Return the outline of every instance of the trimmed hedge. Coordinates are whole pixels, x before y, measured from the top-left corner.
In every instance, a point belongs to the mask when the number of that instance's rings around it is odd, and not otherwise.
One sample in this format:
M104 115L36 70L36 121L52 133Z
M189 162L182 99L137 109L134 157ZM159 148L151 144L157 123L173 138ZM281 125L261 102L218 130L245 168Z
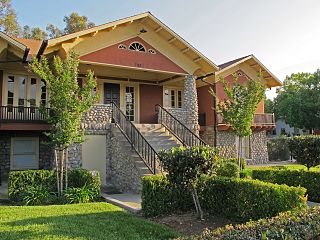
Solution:
M43 191L47 191L52 197L56 194L57 190L56 178L55 171L51 170L27 170L23 171L11 171L9 174L8 186L8 190L9 200L17 204L24 204L24 197L29 194L31 190L42 188ZM90 186L90 188L94 193L94 199L98 199L100 195L100 178L99 173L95 171L91 171L83 169L72 169L68 171L68 183L70 188L77 188L85 186Z
M271 169L256 169L258 170L253 169L251 173L252 178L267 182L275 183L280 184L285 184L291 186L301 186L307 189L308 199L316 202L320 202L320 172L315 171L295 170L279 169L281 170Z
M298 212L289 212L281 213L277 216L269 219L263 219L234 226L228 225L222 228L219 228L213 231L207 230L196 236L183 238L179 238L180 240L184 239L195 240L220 240L243 239L272 239L276 240L285 239L301 239L308 240L319 239L320 233L320 207L316 207L309 209L305 209Z
M278 185L255 180L228 178L202 178L198 184L198 191L201 204L204 209L210 213L245 220L256 219L273 216L280 212L286 211L297 208L298 209L306 207L306 200L304 197L306 189L298 187L291 187L284 185ZM193 209L192 199L189 191L170 184L168 180L160 176L149 176L143 178L142 185L143 185L142 194L142 209L144 214L148 216L152 216Z
M280 138L268 139L267 144L268 154L269 160L274 161L285 161L290 159L290 150L288 146L288 138L283 136L278 137Z

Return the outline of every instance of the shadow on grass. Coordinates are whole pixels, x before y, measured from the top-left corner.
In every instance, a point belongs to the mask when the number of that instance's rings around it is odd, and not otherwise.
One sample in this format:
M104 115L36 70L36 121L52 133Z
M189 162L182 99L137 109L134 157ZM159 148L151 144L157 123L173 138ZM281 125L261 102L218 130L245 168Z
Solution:
M161 225L153 223L127 213L119 211L107 211L109 212L104 212L55 216L50 216L30 218L5 222L0 223L1 227L0 239L4 240L19 239L108 239L113 240L120 239L133 240L144 239L171 239L178 236L176 232Z

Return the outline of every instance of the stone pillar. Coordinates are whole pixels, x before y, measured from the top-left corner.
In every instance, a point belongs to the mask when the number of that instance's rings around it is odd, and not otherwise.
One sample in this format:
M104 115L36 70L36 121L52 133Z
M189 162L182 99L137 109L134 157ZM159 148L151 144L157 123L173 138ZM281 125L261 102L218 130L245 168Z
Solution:
M198 122L198 101L197 96L196 81L194 76L190 75L189 75L185 77L184 88L184 106L187 113L186 116L186 123L187 127L188 127L198 135L199 135L199 127L200 129Z

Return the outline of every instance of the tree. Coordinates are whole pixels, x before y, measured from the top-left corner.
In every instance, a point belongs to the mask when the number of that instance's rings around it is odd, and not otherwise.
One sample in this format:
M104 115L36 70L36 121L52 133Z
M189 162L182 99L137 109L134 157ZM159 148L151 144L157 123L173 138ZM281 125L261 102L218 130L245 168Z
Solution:
M40 27L31 28L27 25L23 26L22 37L28 39L43 40L47 38L47 33L39 28Z
M288 124L293 127L312 130L320 128L320 71L319 69L314 73L298 73L287 76L283 83L283 86L278 90L278 94L275 100L275 113L276 117L283 120Z
M198 195L196 186L200 176L207 175L215 175L215 168L219 160L218 153L216 149L209 147L201 147L192 147L184 148L186 147L173 148L169 151L161 151L159 154L159 158L162 165L164 169L167 174L166 177L172 184L184 187L191 192L195 206L198 218L203 219L203 212L200 203Z
M270 99L266 99L265 97L264 106L264 112L267 113L274 113L274 102Z
M47 33L48 31L49 38L55 38L59 37L63 35L63 31L61 30L57 27L52 24L48 24L46 28Z
M220 112L222 116L225 123L230 125L232 129L239 139L238 150L237 158L238 158L239 166L241 169L241 160L242 138L251 135L252 133L251 127L258 104L264 99L265 93L265 87L261 84L260 74L255 82L255 80L248 79L247 83L242 85L238 81L238 77L234 74L232 82L227 82L221 78L227 98L223 99L219 99L216 110ZM211 91L212 95L216 96L212 89Z
M79 128L83 114L89 110L99 97L94 93L94 89L96 86L96 82L92 71L87 71L87 78L85 84L80 88L77 81L78 73L79 59L75 53L71 53L65 60L62 60L58 57L54 57L52 66L52 70L48 61L44 56L39 62L36 58L30 64L30 68L39 76L46 81L48 90L50 93L49 105L52 112L48 117L48 122L51 126L50 131L46 133L54 150L57 179L57 183L58 193L61 195L63 191L64 175L66 176L65 184L67 189L67 170L68 148L71 145L83 142L83 130ZM58 162L58 155L60 152L60 158Z
M68 34L80 31L94 26L94 23L90 22L88 22L88 18L85 16L80 16L78 13L74 12L69 15L70 16L65 16L63 21L65 22L66 26L63 33Z
M20 29L19 25L17 21L17 16L15 11L12 6L11 1L12 0L0 0L0 31L2 31L7 34L11 36L18 36L20 33Z

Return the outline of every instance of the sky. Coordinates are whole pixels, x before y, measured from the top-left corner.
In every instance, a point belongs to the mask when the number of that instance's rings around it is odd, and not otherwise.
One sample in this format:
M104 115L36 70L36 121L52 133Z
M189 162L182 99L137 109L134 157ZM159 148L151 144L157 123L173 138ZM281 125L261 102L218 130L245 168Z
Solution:
M144 12L149 11L215 63L220 64L246 55L253 54L273 73L282 81L288 75L298 72L314 72L320 66L320 0L192 0L95 0L56 0L52 1L36 0L12 0L13 6L17 12L20 25L38 26L44 29L49 22L63 29L64 25L63 17L73 12L77 12L82 15L86 15L89 19L97 25ZM267 96L272 99L275 95L275 90L267 91Z

